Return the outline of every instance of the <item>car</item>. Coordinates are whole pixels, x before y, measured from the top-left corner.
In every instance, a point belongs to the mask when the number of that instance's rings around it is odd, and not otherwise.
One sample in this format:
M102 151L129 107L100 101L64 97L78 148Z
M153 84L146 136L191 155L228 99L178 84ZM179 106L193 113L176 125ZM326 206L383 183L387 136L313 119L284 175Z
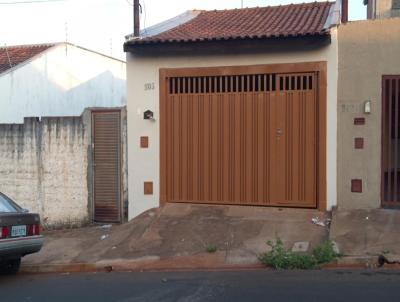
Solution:
M35 253L40 251L43 245L44 238L41 234L40 217L38 214L29 213L29 211L21 207L7 196L0 192L0 273L5 274L16 274L20 268L21 258L29 254Z

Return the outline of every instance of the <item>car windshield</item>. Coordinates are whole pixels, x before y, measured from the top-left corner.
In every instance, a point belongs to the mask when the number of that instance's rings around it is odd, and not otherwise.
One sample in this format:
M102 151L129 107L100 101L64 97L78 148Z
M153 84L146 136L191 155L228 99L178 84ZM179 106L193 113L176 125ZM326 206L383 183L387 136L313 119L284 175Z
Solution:
M9 213L18 212L18 209L11 200L4 195L0 193L0 212L4 212Z

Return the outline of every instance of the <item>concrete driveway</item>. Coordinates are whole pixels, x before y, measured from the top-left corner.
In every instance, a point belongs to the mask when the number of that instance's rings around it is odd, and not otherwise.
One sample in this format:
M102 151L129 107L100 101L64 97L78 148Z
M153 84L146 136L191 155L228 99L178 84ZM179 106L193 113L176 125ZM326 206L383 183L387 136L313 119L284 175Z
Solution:
M281 239L287 248L291 248L295 242L309 242L309 252L316 245L328 239L328 227L317 226L311 222L312 218L326 219L328 214L309 209L297 209L233 206L177 204L170 203L161 208L148 211L128 223L121 225L102 225L76 229L45 232L46 237L44 247L40 253L27 256L23 259L23 266L57 264L88 263L100 265L110 263L119 264L127 261L131 263L148 263L151 268L151 263L162 261L177 268L191 268L195 265L209 267L223 265L246 265L258 263L258 255L268 250L267 240ZM214 246L217 250L211 254L207 250Z

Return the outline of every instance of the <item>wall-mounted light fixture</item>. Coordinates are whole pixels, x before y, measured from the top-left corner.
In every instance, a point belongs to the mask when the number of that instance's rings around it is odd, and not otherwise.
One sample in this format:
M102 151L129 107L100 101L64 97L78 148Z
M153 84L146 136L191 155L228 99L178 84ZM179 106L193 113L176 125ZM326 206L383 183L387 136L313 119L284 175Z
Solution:
M364 102L364 113L366 114L370 114L371 112L371 102L372 101L368 100Z
M144 111L144 119L147 120L155 120L154 118L154 114L153 111L149 110L145 110L147 111Z

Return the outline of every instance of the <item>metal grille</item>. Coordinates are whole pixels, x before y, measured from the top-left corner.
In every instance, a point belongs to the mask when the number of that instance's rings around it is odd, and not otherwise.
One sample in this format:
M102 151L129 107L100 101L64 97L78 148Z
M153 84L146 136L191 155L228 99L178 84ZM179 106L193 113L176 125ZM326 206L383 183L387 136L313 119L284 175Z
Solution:
M229 204L270 205L283 205L301 207L316 207L317 191L317 116L316 73L305 73L283 74L264 74L182 77L167 78L166 113L165 111L166 139L165 159L166 175L165 192L161 192L168 201Z
M120 142L120 111L97 111L92 114L93 130L93 149L94 185L94 220L97 222L120 222Z
M400 76L383 76L382 111L382 202L384 206L400 206L400 158L399 154L400 148L399 144L400 134L399 112L400 90Z
M253 75L242 75L220 76L186 77L173 77L169 78L169 94L202 94L225 93L261 92L269 92L276 91L278 85L276 74L257 74ZM279 88L281 91L294 90L313 90L313 79L312 75L302 74L279 76Z

